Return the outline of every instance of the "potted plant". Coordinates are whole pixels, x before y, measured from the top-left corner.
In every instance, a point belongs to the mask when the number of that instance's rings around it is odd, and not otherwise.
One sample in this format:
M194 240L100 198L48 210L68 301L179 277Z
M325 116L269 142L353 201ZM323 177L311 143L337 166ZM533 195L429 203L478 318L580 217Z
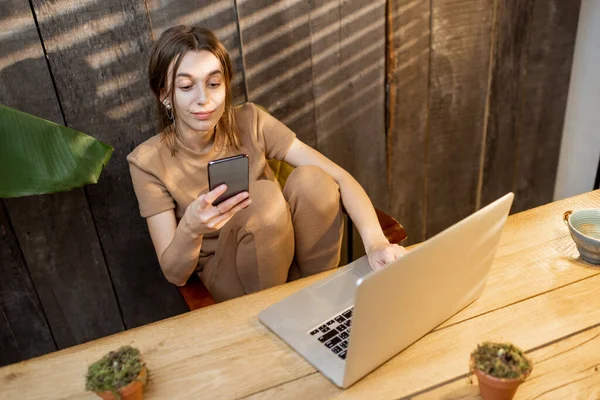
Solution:
M139 350L130 346L124 346L115 351L111 351L101 359L89 366L86 378L86 390L96 392L97 395L105 400L140 400L144 397L142 392L147 380L148 371L141 357Z
M531 372L533 366L531 362L525 355L521 349L509 343L501 343L485 342L478 345L476 349L471 353L470 360L470 369L478 378L481 397L485 400L509 400L513 398L519 386L527 377Z

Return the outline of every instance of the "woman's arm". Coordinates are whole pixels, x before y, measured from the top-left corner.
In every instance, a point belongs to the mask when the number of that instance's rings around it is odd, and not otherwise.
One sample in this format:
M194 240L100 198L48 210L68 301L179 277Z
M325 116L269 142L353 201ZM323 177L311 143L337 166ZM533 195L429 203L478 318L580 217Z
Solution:
M172 209L147 218L148 227L162 271L168 281L178 286L183 286L194 271L198 262L203 236L195 233L191 230L183 220L177 225L174 211Z
M396 245L391 245L385 236L380 226L373 206L368 196L358 182L345 170L314 149L299 140L295 139L283 160L295 167L306 165L318 166L330 175L338 184L340 188L341 198L345 208L360 233L371 265L373 269L378 269L400 257L406 251L403 247Z
M226 185L222 185L201 196L189 205L179 224L177 225L174 211L172 209L147 218L148 227L162 271L168 281L178 286L183 286L194 271L197 265L204 234L218 230L234 216L237 212L250 205L251 201L247 192L243 192L221 203L216 207L211 204L226 190Z

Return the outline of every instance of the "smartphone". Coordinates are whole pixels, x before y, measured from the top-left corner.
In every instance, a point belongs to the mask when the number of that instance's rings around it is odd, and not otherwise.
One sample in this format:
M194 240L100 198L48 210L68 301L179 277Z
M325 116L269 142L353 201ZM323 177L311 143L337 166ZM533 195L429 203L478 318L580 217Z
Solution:
M249 187L249 164L247 153L211 161L208 164L208 172L209 190L211 191L222 184L227 184L227 190L213 202L213 205L217 205L241 192L248 191Z

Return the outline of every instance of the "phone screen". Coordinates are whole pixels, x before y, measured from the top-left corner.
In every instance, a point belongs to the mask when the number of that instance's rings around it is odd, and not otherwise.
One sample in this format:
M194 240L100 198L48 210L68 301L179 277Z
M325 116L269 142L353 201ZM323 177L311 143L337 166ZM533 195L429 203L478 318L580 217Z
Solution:
M235 195L244 191L248 191L249 185L249 177L248 154L242 154L236 156L210 161L208 164L208 170L209 190L212 190L222 184L227 184L227 190L213 202L213 205L217 205Z

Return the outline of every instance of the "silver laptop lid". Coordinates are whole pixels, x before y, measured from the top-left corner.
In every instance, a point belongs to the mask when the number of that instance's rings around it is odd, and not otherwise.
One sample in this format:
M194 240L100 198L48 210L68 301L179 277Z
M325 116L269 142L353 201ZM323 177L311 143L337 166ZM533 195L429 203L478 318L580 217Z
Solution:
M356 292L354 313L346 363L343 387L347 387L426 334L479 297L483 290L514 195L510 193L428 240L386 268L361 280Z

